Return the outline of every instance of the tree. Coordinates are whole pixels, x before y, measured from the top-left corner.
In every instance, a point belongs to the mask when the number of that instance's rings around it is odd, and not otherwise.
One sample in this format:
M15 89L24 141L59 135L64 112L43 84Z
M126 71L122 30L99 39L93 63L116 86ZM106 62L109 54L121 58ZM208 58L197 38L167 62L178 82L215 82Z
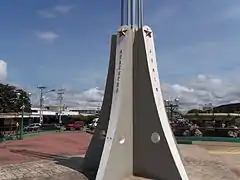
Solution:
M21 112L21 108L23 104L25 107L24 111L26 112L30 112L31 108L30 98L29 97L28 93L21 89L19 89L14 86L7 84L1 84L0 82L0 113L2 113ZM19 97L18 95L19 92Z
M192 113L196 113L196 114L205 112L199 109L192 109L188 111L187 114Z

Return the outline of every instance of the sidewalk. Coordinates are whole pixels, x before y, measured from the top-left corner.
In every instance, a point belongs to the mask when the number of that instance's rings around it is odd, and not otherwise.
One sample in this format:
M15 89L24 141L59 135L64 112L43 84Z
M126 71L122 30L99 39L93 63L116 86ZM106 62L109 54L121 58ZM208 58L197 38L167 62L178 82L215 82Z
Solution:
M68 165L72 165L75 163L71 164L69 161L73 158L69 157L71 158L66 158L65 160L55 161L44 160L32 162L16 164L3 166L0 166L0 180L12 180L16 179L21 180L42 180L46 179L51 180L71 180L75 179L82 180L87 180L87 178L77 170L73 167L68 167ZM80 167L80 165L81 161L78 161ZM82 158L80 157L73 157L76 158Z

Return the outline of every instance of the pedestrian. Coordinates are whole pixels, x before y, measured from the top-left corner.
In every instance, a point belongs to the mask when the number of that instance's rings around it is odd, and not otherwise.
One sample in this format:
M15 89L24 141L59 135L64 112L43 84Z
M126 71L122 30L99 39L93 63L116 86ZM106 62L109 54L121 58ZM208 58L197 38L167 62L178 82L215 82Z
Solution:
M16 122L16 138L19 139L19 124L20 123Z

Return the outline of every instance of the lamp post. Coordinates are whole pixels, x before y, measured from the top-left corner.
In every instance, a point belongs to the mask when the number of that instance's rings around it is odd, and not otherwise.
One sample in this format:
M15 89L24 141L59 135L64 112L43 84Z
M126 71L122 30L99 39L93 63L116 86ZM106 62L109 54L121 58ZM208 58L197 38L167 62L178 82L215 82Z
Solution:
M59 124L62 124L62 110L63 110L62 106L63 96L65 89L59 89L57 95L58 93L59 107Z
M23 140L21 139L23 139L24 129L23 130L24 122L24 112L25 108L24 101L24 97L22 97L21 102L21 108L20 106L21 111L21 115L20 130L20 135L19 139ZM21 93L18 92L17 95L17 99L20 100ZM31 93L28 93L28 97L32 96L31 95Z
M20 138L22 141L23 137L23 132L24 134L23 129L24 116L24 112L25 106L24 103L21 107L21 117L20 130Z
M43 112L42 114L43 108L43 95L50 92L54 92L55 90L56 89L52 89L44 92L44 89L48 88L44 86L39 86L36 88L40 89L40 121L39 119L40 123L43 123Z
M28 124L30 124L30 123L31 119L30 121L31 117L31 110L30 108L29 117ZM31 97L32 93L28 93L28 96L31 104Z
M168 100L164 100L165 104L165 108L167 109L167 113L170 120L172 120L173 116L173 113L176 111L178 111L179 103L179 99L175 98L177 99L172 100L174 101Z

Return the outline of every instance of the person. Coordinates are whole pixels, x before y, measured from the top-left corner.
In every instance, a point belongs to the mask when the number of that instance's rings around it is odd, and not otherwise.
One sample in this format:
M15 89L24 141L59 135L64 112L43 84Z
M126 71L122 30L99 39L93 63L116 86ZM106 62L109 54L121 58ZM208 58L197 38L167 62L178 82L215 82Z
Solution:
M19 137L19 124L20 123L16 122L16 134L17 140Z

